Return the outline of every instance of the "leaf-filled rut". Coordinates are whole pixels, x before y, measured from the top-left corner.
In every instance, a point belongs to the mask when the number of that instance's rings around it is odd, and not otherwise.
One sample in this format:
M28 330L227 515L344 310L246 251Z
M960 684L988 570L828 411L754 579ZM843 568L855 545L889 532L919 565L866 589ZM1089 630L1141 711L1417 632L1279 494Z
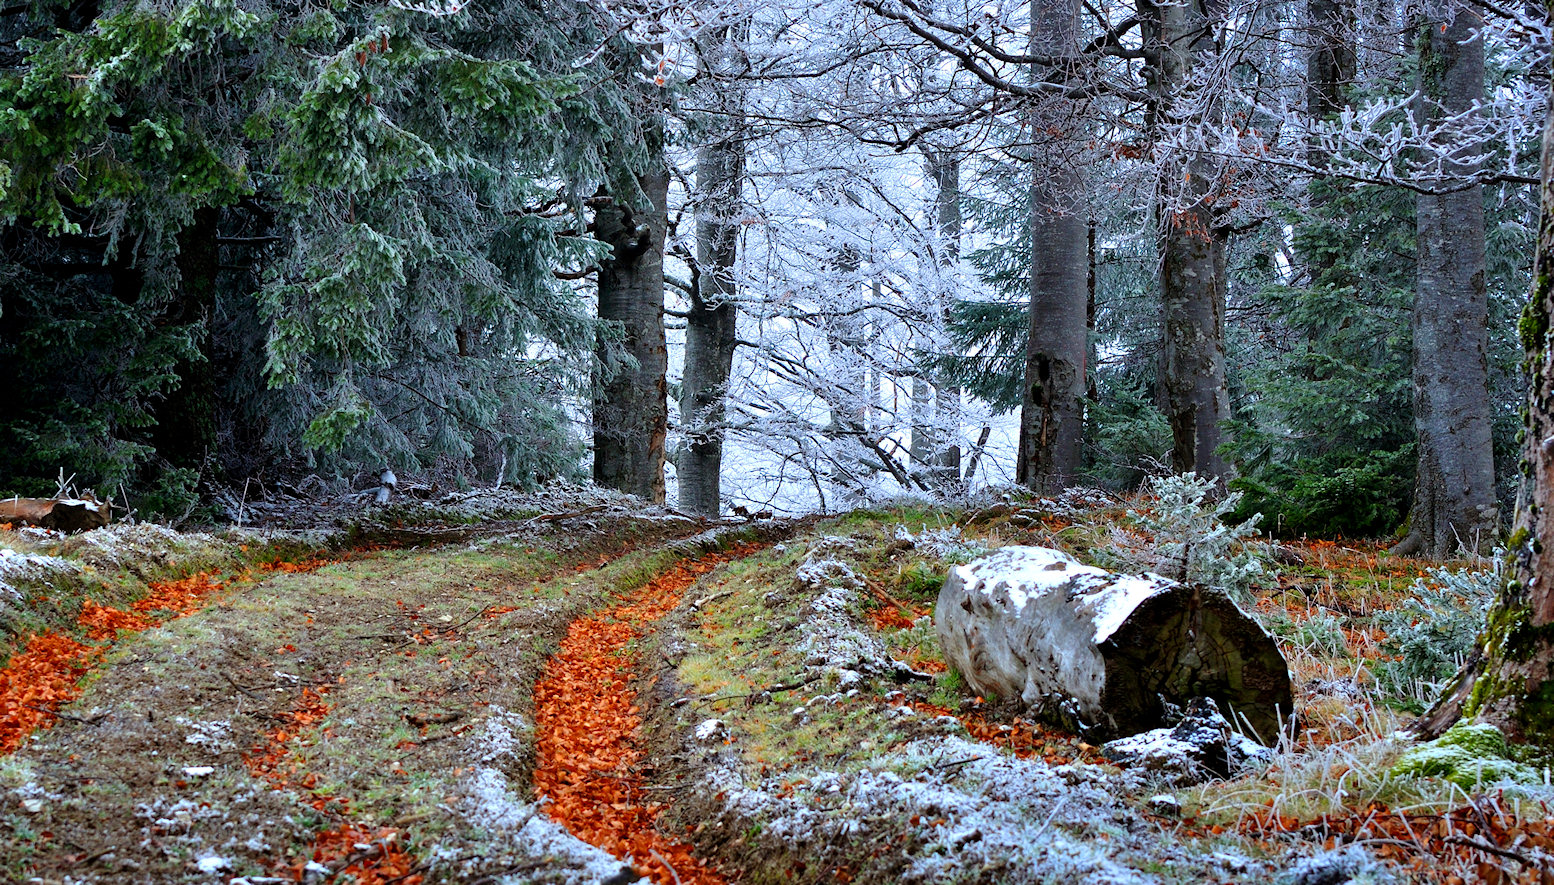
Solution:
M639 735L642 719L630 684L639 655L632 644L677 605L684 591L720 563L748 555L760 546L754 544L676 564L619 604L593 616L574 621L534 690L535 720L538 731L538 762L533 778L535 794L547 800L546 813L577 836L628 862L658 883L721 885L726 879L691 852L690 846L660 831L655 825L662 805L645 789Z

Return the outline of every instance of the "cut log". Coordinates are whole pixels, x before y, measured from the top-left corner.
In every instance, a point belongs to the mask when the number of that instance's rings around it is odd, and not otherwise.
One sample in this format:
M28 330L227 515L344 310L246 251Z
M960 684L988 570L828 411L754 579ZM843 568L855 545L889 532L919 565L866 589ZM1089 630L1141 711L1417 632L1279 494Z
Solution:
M44 499L15 497L0 499L0 524L34 525L70 533L104 527L111 521L111 502L98 502L90 495L79 498L66 498Z
M980 694L1018 700L1049 720L1055 719L1093 740L1107 740L1170 725L1168 710L1201 697L1213 698L1230 718L1266 745L1275 741L1292 708L1292 688L1287 665L1271 636L1220 591L1181 584L1153 574L1125 576L1084 565L1061 551L1036 547L1006 547L951 571L936 605L935 622L947 662Z

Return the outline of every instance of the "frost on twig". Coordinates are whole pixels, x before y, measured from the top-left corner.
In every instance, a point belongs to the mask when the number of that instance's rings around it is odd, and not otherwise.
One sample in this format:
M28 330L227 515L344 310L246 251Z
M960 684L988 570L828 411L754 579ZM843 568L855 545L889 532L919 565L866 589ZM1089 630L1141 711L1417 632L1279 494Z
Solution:
M436 3L424 2L407 2L407 0L388 0L390 6L407 11L417 12L436 17L445 17L454 15L463 10L468 4L462 0L445 0Z

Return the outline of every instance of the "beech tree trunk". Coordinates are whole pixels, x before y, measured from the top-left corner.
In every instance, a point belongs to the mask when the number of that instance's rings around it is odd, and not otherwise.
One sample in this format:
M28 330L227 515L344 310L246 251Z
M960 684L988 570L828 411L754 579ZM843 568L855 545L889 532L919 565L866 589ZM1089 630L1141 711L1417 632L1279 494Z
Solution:
M662 503L665 499L664 463L667 422L667 348L663 321L664 287L663 260L669 175L662 167L639 177L640 188L651 203L640 212L615 200L601 206L595 215L596 235L613 250L598 272L598 314L601 320L619 323L624 332L624 349L638 364L634 367L622 365L596 388L593 406L594 479L598 484L640 496L649 502Z
M697 271L688 314L680 412L686 444L677 471L679 507L691 513L716 517L721 511L721 468L725 427L726 392L737 340L735 265L738 257L739 219L745 164L742 97L735 84L717 85L724 115L720 129L698 150L696 176L697 198ZM703 70L722 74L738 48L725 27L711 47L702 49Z
M910 378L910 440L908 450L908 457L915 472L925 479L935 464L935 451L939 443L933 427L934 395L933 386L924 376L923 369L919 368L918 373Z
M1228 476L1228 466L1215 450L1224 440L1221 424L1230 414L1224 362L1224 318L1226 283L1226 242L1214 228L1213 211L1202 201L1188 210L1159 214L1162 239L1161 291L1164 310L1164 354L1165 382L1173 440L1173 469L1178 473L1191 471L1223 482Z
M1554 367L1554 343L1549 336L1554 315L1554 114L1547 116L1542 140L1541 207L1532 286L1528 304L1519 323L1520 338L1526 352L1524 367L1529 377L1521 467L1526 486L1513 531L1507 542L1509 572L1477 647L1450 690L1412 728L1420 737L1436 737L1462 716L1491 722L1516 739L1554 748L1554 517Z
M874 389L870 376L868 355L874 344L874 336L869 321L861 315L841 311L823 321L831 378L824 396L831 416L824 434L828 442L818 454L825 460L827 485L833 490L833 500L842 500L845 506L852 506L864 500L872 476L880 470L888 470L905 488L909 485L899 466L881 456L870 426L874 404L865 399ZM853 244L845 243L835 249L832 259L842 286L849 290L841 302L851 305L863 263L863 254ZM853 205L860 205L855 195L843 195ZM878 297L881 285L876 280L873 284L874 295Z
M939 258L942 272L946 278L953 278L960 254L960 240L963 228L960 182L960 164L958 156L950 150L930 151L930 175L935 185L935 205L936 227L941 247ZM960 485L962 453L960 443L962 389L947 378L937 377L934 386L934 408L939 438L935 440L935 451L932 461L932 482L939 490L950 490ZM946 320L951 306L950 297L941 306L941 320Z
M1497 543L1499 526L1495 493L1487 355L1487 298L1485 282L1485 227L1482 188L1475 187L1450 193L1417 196L1417 288L1411 324L1413 335L1413 401L1418 451L1418 472L1409 533L1393 550L1436 557L1452 556L1462 547L1483 553ZM1472 34L1483 22L1473 9L1459 8L1447 23L1424 15L1417 25L1421 96L1416 117L1431 121L1469 111L1484 92L1484 53L1481 40ZM1448 175L1468 175L1476 171L1469 163L1451 163ZM1435 183L1449 187L1450 178Z
M1032 132L1064 133L1036 150L1030 199L1031 259L1029 326L1016 473L1018 483L1039 492L1053 494L1070 485L1081 468L1088 323L1088 222L1082 211L1085 184L1068 149L1079 144L1077 108L1068 99L1054 98L1043 103L1032 116ZM1079 3L1074 0L1031 0L1032 54L1065 57L1078 66Z
M1163 383L1173 438L1173 469L1178 472L1192 471L1224 483L1230 470L1216 450L1225 439L1222 422L1230 417L1224 360L1224 315L1226 291L1226 236L1216 212L1217 167L1211 157L1195 154L1179 164L1169 164L1162 171L1156 217L1160 241L1160 281L1163 322ZM1158 125L1174 121L1179 107L1197 104L1183 101L1198 56L1216 53L1217 22L1224 16L1223 0L1194 0L1159 4L1140 2L1140 17L1146 24L1145 53L1155 68L1152 115ZM1191 113L1212 116L1219 113L1212 100L1207 109L1194 108Z

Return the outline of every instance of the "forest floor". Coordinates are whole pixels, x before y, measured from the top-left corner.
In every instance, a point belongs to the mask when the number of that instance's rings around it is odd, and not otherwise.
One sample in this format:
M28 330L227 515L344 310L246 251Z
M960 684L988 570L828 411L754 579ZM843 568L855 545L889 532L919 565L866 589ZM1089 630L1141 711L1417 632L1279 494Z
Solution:
M561 883L880 882L1140 882L1549 881L1554 875L1547 785L1462 785L1394 771L1410 740L1398 732L1420 701L1376 678L1399 655L1379 616L1407 601L1431 564L1388 556L1376 545L1291 541L1254 604L1290 661L1300 724L1277 745L1270 765L1194 786L1107 764L1086 741L1021 718L1021 711L971 694L941 660L931 610L949 567L986 549L1013 544L1052 546L1114 570L1147 567L1153 542L1126 503L1098 494L961 509L914 504L807 521L709 524L598 492L574 490L391 508L324 528L274 525L183 535L153 526L116 526L68 538L0 528L0 815L0 881L51 883Z

